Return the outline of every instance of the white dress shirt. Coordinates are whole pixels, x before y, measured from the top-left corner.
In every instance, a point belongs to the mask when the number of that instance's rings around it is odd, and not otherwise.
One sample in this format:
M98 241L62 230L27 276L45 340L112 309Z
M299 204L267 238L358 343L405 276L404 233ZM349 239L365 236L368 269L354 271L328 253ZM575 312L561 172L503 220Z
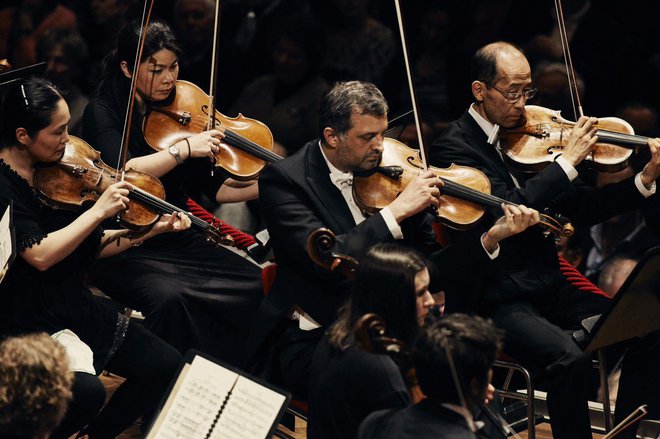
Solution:
M333 184L339 189L349 208L356 224L359 224L366 219L365 215L356 203L352 192L353 176L353 172L342 172L331 163L327 158L319 140L319 147L323 157L330 171L329 177ZM388 207L384 207L379 213L382 216L392 235L396 239L402 239L403 235L402 230Z

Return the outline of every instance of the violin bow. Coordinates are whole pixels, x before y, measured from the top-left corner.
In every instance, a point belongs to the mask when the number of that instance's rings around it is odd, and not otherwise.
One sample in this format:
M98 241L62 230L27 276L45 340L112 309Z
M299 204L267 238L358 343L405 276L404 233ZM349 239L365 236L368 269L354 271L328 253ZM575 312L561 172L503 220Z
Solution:
M559 34L562 47L562 51L566 68L570 96L574 113L575 121L578 121L578 113L580 117L584 115L574 68L566 28L563 8L561 0L554 0L556 14Z
M421 128L418 105L415 96L408 54L408 47L404 27L400 1L394 0L399 28L406 72L414 117L420 148L420 158L425 169L428 169L428 164L426 158L426 153ZM462 383L459 378L458 371L454 362L450 347L446 338L443 342L443 346L445 350L452 373L452 377L461 405L464 411L463 415L466 421L471 437L476 439L476 429L473 418L469 414L471 413L467 405Z
M207 125L209 130L214 129L216 124L215 107L215 86L217 79L217 63L219 58L218 55L219 45L217 44L219 36L220 16L220 0L216 0L215 3L214 31L213 36L212 53L209 88L209 103L208 107L209 111ZM212 164L211 169L211 175L214 175L215 164Z
M154 1L150 0L148 10L147 9L147 1L145 0L140 27L140 34L138 40L138 49L136 53L131 79L128 104L124 124L122 136L122 141L120 145L119 156L121 165L119 169L121 173L120 181L124 181L125 167L128 158L128 154L133 112L135 103L135 97L137 86L137 79L140 61L142 57L145 42Z
M423 140L420 117L419 118L420 111L415 96L409 59L408 54L408 47L404 29L402 14L399 0L394 0L396 8L397 17L401 40L405 66L412 106L412 112L413 112L418 139L420 152L420 159L426 171L428 168L428 163L426 157L426 149Z

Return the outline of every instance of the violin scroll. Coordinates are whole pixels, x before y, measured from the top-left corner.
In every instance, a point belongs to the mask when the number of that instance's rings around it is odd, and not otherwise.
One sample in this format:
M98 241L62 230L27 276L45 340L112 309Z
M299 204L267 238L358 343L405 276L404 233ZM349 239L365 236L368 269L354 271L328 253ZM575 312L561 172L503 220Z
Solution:
M235 245L235 242L231 235L223 234L218 228L211 226L205 229L204 233L206 241L215 247L219 247L220 245L233 246Z
M307 240L306 246L307 252L312 261L318 265L331 271L340 273L349 278L353 278L357 269L358 263L355 259L350 256L336 253L333 250L336 243L336 236L330 229L324 228L320 228L310 233Z
M545 236L553 235L558 240L560 236L569 237L573 236L575 230L568 217L561 214L551 214L547 208L540 215L540 223L544 228L543 232Z
M355 333L358 344L362 349L368 352L388 354L400 368L410 368L409 361L411 352L408 347L403 341L386 335L386 325L382 318L378 315L373 313L369 313L362 316L357 322Z
M410 392L412 400L416 403L420 401L425 397L419 386L415 370L411 363L411 350L403 341L386 335L386 324L380 316L374 313L367 313L357 321L355 329L355 336L359 347L364 351L368 352L388 355L398 367Z
M0 59L0 74L3 73L7 72L12 69L12 65L9 63L8 59Z

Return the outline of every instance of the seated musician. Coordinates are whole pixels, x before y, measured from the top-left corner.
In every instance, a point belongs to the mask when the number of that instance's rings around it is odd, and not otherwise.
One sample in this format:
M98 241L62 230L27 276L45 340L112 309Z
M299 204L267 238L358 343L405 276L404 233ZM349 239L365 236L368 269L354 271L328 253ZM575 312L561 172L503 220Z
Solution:
M237 362L244 335L263 295L260 268L227 248L210 244L198 230L188 230L181 234L160 237L119 255L99 262L92 268L91 276L93 283L115 300L144 314L146 327L183 353L192 347L231 363ZM209 199L219 199L227 187L226 175L219 172L211 179L211 159L218 150L222 133L217 130L203 131L158 152L150 147L141 130L143 118L156 106L174 96L179 71L178 60L179 48L174 34L168 24L152 20L146 32L145 42L137 70L135 104L126 168L144 172L162 179L167 201L186 211L188 195L202 181ZM105 58L98 93L86 108L84 116L83 133L85 140L101 153L103 160L111 166L119 166L124 124L131 87L131 80L140 34L140 23L138 19L127 24L118 35L117 48ZM256 183L251 186L256 197Z
M118 305L93 295L84 283L87 270L94 259L118 254L141 242L164 232L187 229L191 221L185 216L163 216L146 235L132 239L126 229L105 231L100 227L101 223L127 209L130 184L122 181L109 186L91 207L79 214L46 206L37 195L34 178L37 164L57 162L62 158L69 138L67 128L70 117L67 103L48 81L33 78L14 83L9 89L2 104L2 127L0 134L0 211L12 202L17 249L19 254L0 287L0 337L38 332L53 333L67 329L73 331L93 351L93 364L85 364L83 369L93 373L76 372L73 384L73 402L79 410L70 409L54 437L68 437L86 425L86 434L91 438L114 438L139 417L151 415L182 359L176 350L140 325L128 320ZM103 387L96 375L106 369L126 378L99 414L89 408L100 391L100 405L105 399Z
M338 309L346 298L350 282L340 276L316 266L309 258L306 249L306 241L311 232L322 227L330 228L337 236L337 251L360 259L373 244L401 240L407 244L424 250L433 249L434 239L425 209L439 204L441 180L431 172L423 172L408 184L396 199L378 213L367 217L357 205L352 192L353 171L372 170L378 165L384 149L383 140L387 125L388 106L381 92L372 84L355 81L338 83L322 99L319 112L320 139L310 141L292 156L271 165L264 171L259 180L260 202L278 266L276 279L270 293L262 303L247 343L246 360L252 371L284 385L303 399L306 394L308 371L314 348L324 328L334 321ZM475 275L464 261L469 260L475 266L487 263L496 255L498 241L538 221L538 213L525 208L505 207L506 219L467 245L430 254L432 261L445 276Z
M411 346L421 327L435 318L430 315L435 303L429 289L432 283L428 262L421 254L413 249L392 243L374 245L360 262L348 302L340 309L338 318L330 327L317 346L311 366L308 424L308 439L355 438L360 424L370 413L385 409L400 409L409 406L417 396L413 391L411 395L398 367L388 355L368 352L361 347L356 329L360 318L367 313L374 313L381 317L386 326L387 336L395 338L407 346Z
M492 373L492 366L503 342L501 331L490 322L479 317L456 313L448 316L421 330L412 350L412 361L420 387L426 398L414 405L399 409L389 409L370 414L360 426L358 439L433 439L438 438L507 437L498 430L489 431L487 427L473 418L473 412L486 401ZM459 395L452 371L454 365L458 372L465 405ZM472 429L474 436L468 432Z
M520 49L508 43L496 42L479 49L473 57L471 90L474 102L461 118L451 123L447 131L431 146L430 159L431 165L443 167L453 163L478 168L487 175L491 183L493 195L538 209L549 207L568 216L579 226L594 224L614 215L639 208L655 193L655 182L660 174L660 138L647 141L652 158L640 173L626 180L597 189L588 188L579 181L576 167L588 156L597 140L595 118L581 117L571 131L561 155L539 173L523 175L504 162L500 148L497 132L516 126L526 114L525 104L534 94L529 63ZM592 438L587 404L591 369L591 358L571 339L570 330L578 329L583 318L603 312L609 303L608 298L582 292L570 284L560 273L555 243L533 228L502 243L500 255L493 265L492 273L482 278L472 278L447 288L448 312L479 310L507 333L505 350L533 372L537 383L548 392L548 406L554 438ZM451 232L452 244L458 246L471 241L487 227L489 221L483 221L479 226L465 232ZM465 297L477 297L476 301L469 303L461 300Z

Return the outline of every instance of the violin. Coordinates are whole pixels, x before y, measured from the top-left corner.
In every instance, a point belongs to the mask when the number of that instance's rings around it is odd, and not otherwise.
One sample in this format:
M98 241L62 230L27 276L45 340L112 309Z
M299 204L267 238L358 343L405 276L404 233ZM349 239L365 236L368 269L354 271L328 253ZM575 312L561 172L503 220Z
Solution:
M500 140L504 156L509 163L524 172L538 172L551 163L561 154L566 146L575 123L565 119L561 116L560 111L553 110L538 106L528 105L525 109L525 115L520 125L509 129L500 129ZM597 142L585 160L595 169L602 172L616 172L626 167L633 151L642 146L646 146L649 138L644 136L635 135L632 126L624 120L615 117L598 118Z
M41 165L35 169L34 182L35 188L45 202L55 208L74 210L97 200L107 187L123 179L130 183L128 208L119 214L119 219L122 226L134 230L145 230L158 221L161 213L171 214L175 212L186 214L191 220L192 226L205 234L208 241L216 245L224 244L229 245L234 244L231 236L223 234L215 227L187 212L183 212L180 208L165 201L165 190L162 184L156 177L133 170L122 173L104 163L100 157L100 153L83 140L71 135L61 159L57 162Z
M353 193L358 206L372 214L385 207L397 197L412 179L427 169L435 173L445 183L441 188L440 203L435 213L439 221L448 226L460 230L468 229L482 217L486 207L500 207L502 203L511 205L515 204L490 194L490 182L485 174L477 169L453 164L448 168L424 167L419 156L419 152L394 139L385 138L381 164L369 173L354 174ZM539 225L545 228L546 234L552 233L556 235L570 236L574 233L574 229L566 217L559 215L553 217L547 214L541 214Z
M178 80L170 98L159 104L154 104L150 111L143 120L143 131L145 140L156 151L166 149L177 142L201 132L212 129L223 131L225 136L215 154L215 166L223 168L237 180L251 180L258 176L267 163L278 161L283 158L273 151L273 136L268 127L259 121L245 117L241 114L233 118L225 116L216 110L213 118L209 113L209 96L197 86L187 81ZM210 119L214 119L214 126L209 125Z

